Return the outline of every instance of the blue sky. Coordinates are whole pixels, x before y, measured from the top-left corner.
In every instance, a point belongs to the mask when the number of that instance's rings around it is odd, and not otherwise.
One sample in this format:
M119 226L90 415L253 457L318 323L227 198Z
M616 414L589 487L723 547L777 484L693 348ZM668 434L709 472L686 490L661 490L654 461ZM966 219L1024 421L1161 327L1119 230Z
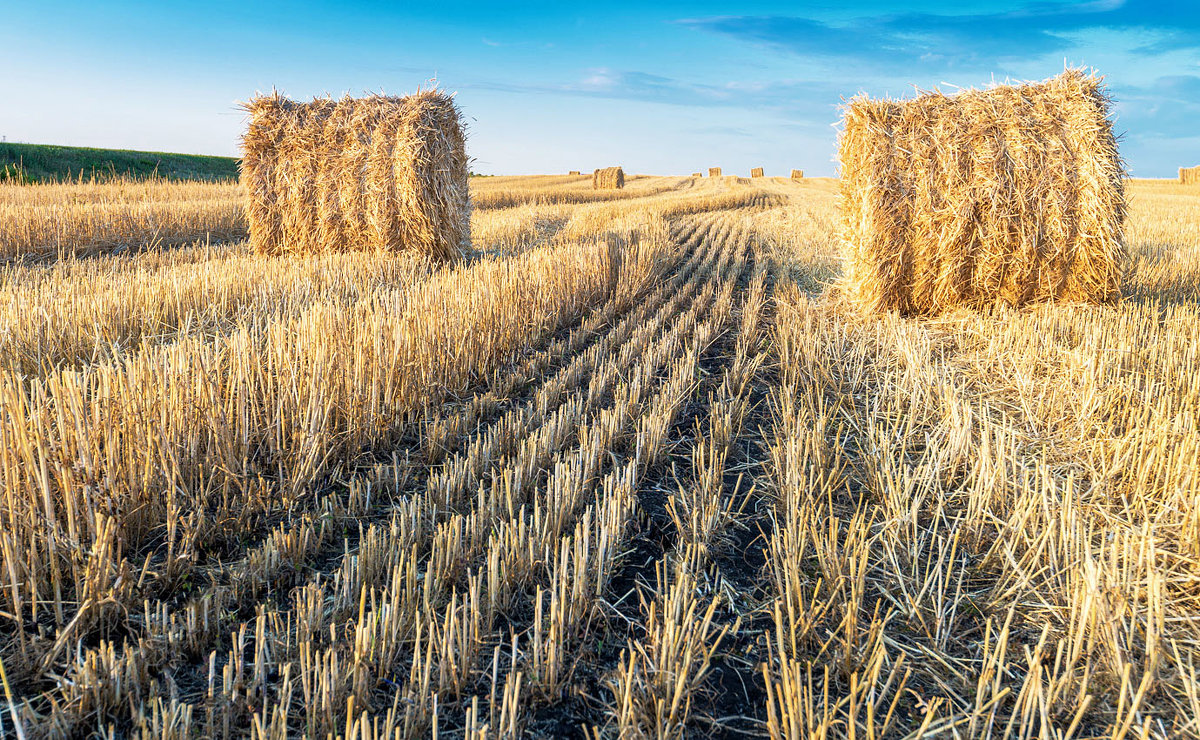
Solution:
M274 87L298 99L324 93L407 92L433 78L456 94L469 124L469 151L479 172L524 174L621 164L633 172L685 173L718 164L733 173L764 165L768 174L785 174L794 166L816 175L834 175L838 105L856 92L910 96L915 88L983 86L994 80L1046 78L1073 64L1091 66L1105 74L1114 96L1123 154L1137 176L1173 176L1178 165L1200 164L1200 2L1134 0L974 2L919 2L719 3L564 3L212 2L202 4L121 0L104 3L6 1L0 27L0 135L11 140L235 155L244 122L235 102Z

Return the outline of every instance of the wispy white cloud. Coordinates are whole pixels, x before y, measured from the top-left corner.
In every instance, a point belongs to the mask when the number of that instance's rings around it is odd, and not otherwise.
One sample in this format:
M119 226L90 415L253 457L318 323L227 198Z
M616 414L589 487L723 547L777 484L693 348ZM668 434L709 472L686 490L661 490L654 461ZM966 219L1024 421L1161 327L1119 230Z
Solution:
M1200 4L1167 0L1101 0L1081 3L1034 2L1012 11L981 13L898 13L856 17L836 22L803 15L730 15L682 19L675 22L684 26L763 44L800 55L853 61L864 65L915 64L925 67L951 68L1021 61L1036 55L1059 53L1074 35L1090 31L1119 31L1138 35L1128 49L1133 53L1146 55L1186 49L1200 49Z

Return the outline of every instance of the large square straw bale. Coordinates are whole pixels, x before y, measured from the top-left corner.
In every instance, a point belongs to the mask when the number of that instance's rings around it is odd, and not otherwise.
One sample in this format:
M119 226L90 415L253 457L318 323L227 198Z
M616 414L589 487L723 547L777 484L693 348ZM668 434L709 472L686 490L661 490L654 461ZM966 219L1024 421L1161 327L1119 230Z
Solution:
M464 129L452 96L435 89L404 97L320 98L303 104L276 94L256 97L244 105L251 119L243 141L242 182L246 191L250 241L257 251L270 254L331 252L359 250L414 250L440 260L460 258L469 245L470 203Z
M841 227L845 268L841 289L852 304L864 312L896 311L909 315L934 314L955 306L1019 305L1050 301L1104 303L1119 299L1122 269L1127 261L1122 232L1126 209L1123 168L1109 115L1110 101L1099 77L1074 69L1043 82L965 91L950 97L934 91L908 101L853 99L845 108L839 151L841 166Z

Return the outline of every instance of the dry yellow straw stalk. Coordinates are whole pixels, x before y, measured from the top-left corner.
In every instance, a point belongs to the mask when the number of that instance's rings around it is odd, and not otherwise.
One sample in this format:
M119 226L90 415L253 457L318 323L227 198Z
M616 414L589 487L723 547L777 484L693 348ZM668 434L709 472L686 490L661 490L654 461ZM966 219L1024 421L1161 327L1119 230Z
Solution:
M793 180L800 180L804 178L804 174L803 170L797 169L792 169L790 177Z
M430 89L408 97L320 98L304 104L278 95L258 96L244 105L251 119L243 140L242 181L247 197L247 218L250 241L258 252L271 254L377 250L415 250L442 260L460 258L468 244L470 211L467 163L463 125L452 95Z
M1127 259L1121 232L1127 207L1124 191L1125 173L1108 115L1111 102L1099 76L1072 69L1044 82L965 91L950 97L934 91L909 101L854 99L845 107L839 150L841 166L841 219L845 267L842 289L852 304L867 313L895 310L903 314L933 314L954 306L980 307L998 303L1013 305L1052 301L1102 303L1119 299L1121 274Z
M760 178L764 176L764 169L760 167L756 168L752 168L751 173L751 178Z
M708 170L708 177L719 177L722 175L722 171L720 167L710 167Z
M624 173L622 167L609 167L595 170L593 174L593 189L619 189L624 187L625 179Z
M1200 184L1200 166L1186 168L1179 168L1179 183L1186 185L1191 185Z

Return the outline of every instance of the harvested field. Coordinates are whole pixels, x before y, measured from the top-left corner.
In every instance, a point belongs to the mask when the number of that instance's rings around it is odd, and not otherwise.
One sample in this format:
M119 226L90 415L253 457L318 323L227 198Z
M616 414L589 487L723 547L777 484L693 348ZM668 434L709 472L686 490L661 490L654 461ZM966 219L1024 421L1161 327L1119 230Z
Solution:
M5 683L0 736L232 737L863 737L1200 737L1200 358L1200 193L1171 181L1130 183L1122 303L948 312L935 319L853 315L824 292L840 275L836 183L828 179L631 177L623 191L593 191L586 177L472 178L471 253L451 266L405 251L284 256L255 253L243 239L107 252L91 228L62 232L57 249L0 269L0 657ZM127 208L113 191L95 190L93 203L71 202L77 191L28 186L29 207L0 212L6 228L42 218L40 209ZM206 190L157 184L198 231L213 214ZM112 240L146 244L145 228L133 222Z

